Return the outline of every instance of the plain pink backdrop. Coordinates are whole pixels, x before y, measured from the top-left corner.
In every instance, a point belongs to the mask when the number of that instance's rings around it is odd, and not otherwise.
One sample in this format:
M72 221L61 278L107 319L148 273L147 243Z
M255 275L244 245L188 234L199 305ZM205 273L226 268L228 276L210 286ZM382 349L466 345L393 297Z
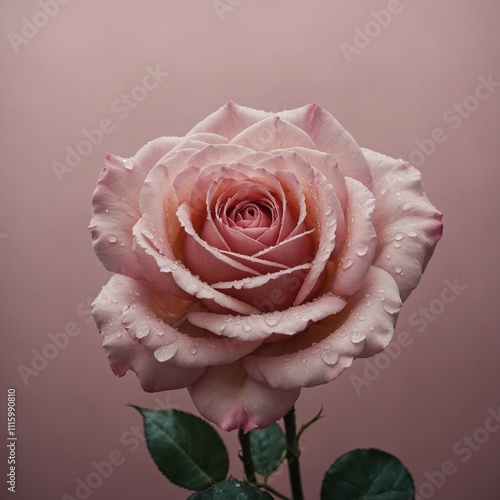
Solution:
M149 140L162 135L181 135L229 99L248 106L274 111L316 102L331 112L363 146L397 157L420 159L424 187L431 200L444 214L445 234L419 286L405 304L396 331L408 331L413 343L375 377L356 391L353 376L364 377L368 362L359 360L337 380L325 386L304 390L297 406L300 422L311 418L323 404L326 416L304 435L302 466L307 500L318 498L322 474L339 454L356 447L378 447L398 455L411 470L424 499L433 489L423 483L449 459L457 470L430 497L444 500L495 499L500 497L500 432L482 432L489 410L500 411L498 338L500 130L500 87L494 85L482 102L471 98L482 77L500 81L499 53L500 7L498 0L399 0L354 1L226 0L73 1L61 6L53 2L3 0L0 5L1 104L0 259L2 346L2 412L5 416L7 387L17 388L17 499L61 499L64 493L74 496L78 478L84 479L116 449L124 459L91 495L92 500L121 498L184 499L188 492L170 484L156 469L144 445L130 435L141 419L127 402L154 408L160 404L196 412L185 390L151 395L143 393L133 373L117 380L110 371L85 302L96 295L109 276L93 253L89 232L90 198L107 151L128 157ZM113 128L77 167L57 178L52 164L65 162L67 145L73 148L106 117ZM41 351L68 322L75 322L82 331L24 383L19 372L20 365L30 367L34 350ZM118 113L116 100L142 82L147 70L157 66L169 75L145 96L135 91L142 101ZM242 478L235 433L223 435L231 453L233 474ZM465 286L449 305L439 299L448 279ZM398 12L383 27L372 12L399 4ZM413 153L436 128L443 129L439 143L424 142L428 155ZM471 111L459 121L453 104L465 103ZM478 448L466 455L463 437L472 435ZM287 492L286 473L282 472L272 484ZM7 450L0 454L2 478L6 472ZM345 57L346 45L356 43L356 51ZM426 320L422 308L434 311ZM41 7L51 4L51 17ZM367 30L370 37L363 41L360 32ZM28 30L31 19L40 26ZM31 37L19 42L23 32Z

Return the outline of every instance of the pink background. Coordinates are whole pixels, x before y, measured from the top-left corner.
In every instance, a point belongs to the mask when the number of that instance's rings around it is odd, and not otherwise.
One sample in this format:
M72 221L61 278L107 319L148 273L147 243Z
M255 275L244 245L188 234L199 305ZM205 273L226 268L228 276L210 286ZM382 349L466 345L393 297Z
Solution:
M422 497L450 500L500 498L500 432L483 430L490 411L499 413L498 256L500 87L493 87L481 102L471 98L482 76L500 82L499 54L500 4L497 0L352 1L222 0L229 8L219 16L212 0L72 1L50 17L39 13L44 2L4 0L0 3L1 33L1 131L0 262L2 342L2 412L5 416L7 387L17 388L17 493L21 499L60 499L64 493L75 497L78 477L84 481L93 470L92 463L106 461L114 450L121 454L122 463L92 491L91 500L117 498L184 499L187 492L170 484L156 469L144 446L130 438L131 427L140 425L140 416L125 404L176 407L196 412L185 390L151 395L142 392L133 373L120 380L111 374L85 301L95 296L109 276L94 255L88 230L90 197L107 151L128 157L150 139L163 135L181 135L229 99L254 108L278 110L316 102L335 115L361 145L405 159L438 127L446 136L428 155L412 153L423 173L423 185L433 203L444 213L445 234L419 286L405 304L396 331L408 331L413 342L406 347L377 374L355 391L353 374L363 378L368 365L360 359L333 384L303 391L298 404L299 421L308 420L323 405L326 416L304 435L302 467L307 499L318 498L321 476L339 454L356 447L378 447L398 455L411 470ZM102 118L110 119L114 127L81 163L57 180L52 162L65 163L66 146L76 147L83 138L82 129L95 129ZM69 321L82 330L47 365L23 382L18 366L30 367L34 350L41 352ZM142 82L148 65L169 73L133 110L112 111L113 102ZM439 489L425 482L445 461L453 461L455 474L446 477ZM353 44L357 27L370 33L369 43L346 58L340 44ZM11 41L25 26L23 16L42 25L23 45ZM235 433L223 435L232 455L232 473L242 478ZM377 25L371 12L400 5L385 28ZM447 280L466 286L448 303L439 298ZM472 111L459 121L452 105L464 102ZM287 492L285 472L271 484ZM7 452L4 445L0 458L2 478L6 472ZM431 322L419 309L431 306ZM464 436L473 436L471 445L465 445Z

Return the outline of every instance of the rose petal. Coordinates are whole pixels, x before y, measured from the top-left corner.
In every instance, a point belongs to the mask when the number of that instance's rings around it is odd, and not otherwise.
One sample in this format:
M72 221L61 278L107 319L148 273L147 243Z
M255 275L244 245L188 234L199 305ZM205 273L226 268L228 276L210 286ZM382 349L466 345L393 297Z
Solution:
M277 116L272 116L253 125L244 130L231 140L231 144L237 144L259 151L269 151L277 149L282 149L297 146L315 149L315 145L309 136L304 131L292 124L281 119Z
M161 255L151 242L145 237L143 233L136 233L136 240L138 244L146 254L153 258L161 272L172 276L178 286L188 294L201 300L212 310L220 313L220 309L233 311L242 314L251 314L259 312L256 308L219 292L206 283L195 276L179 261L176 261Z
M346 304L345 300L331 294L325 294L314 301L284 310L248 316L221 315L208 312L188 312L188 320L193 324L205 328L217 335L222 335L228 338L235 338L246 341L263 340L274 334L280 334L290 336L305 330L311 321L318 321L330 315L339 313Z
M124 276L114 275L104 287L94 302L92 313L102 336L103 346L114 374L122 378L128 370L134 371L137 375L144 391L151 392L176 389L186 387L196 381L205 370L203 367L196 368L180 369L169 366L156 360L153 353L128 336L126 331L120 320L123 308L139 303L141 299L139 290L145 285Z
M291 409L300 394L300 389L288 390L278 390L257 382L248 376L239 362L224 366L209 367L200 379L188 388L190 394L196 407L203 416L227 431L241 428L246 432L258 428L263 428L280 419Z
M163 137L148 143L131 158L125 159L108 154L92 198L93 212L89 228L92 234L94 249L100 260L109 271L126 274L132 277L141 278L142 274L132 252L132 228L140 217L139 204L139 199L142 186L147 175L156 162L182 140L176 137Z
M347 229L347 236L337 264L337 270L333 278L331 289L332 293L344 297L352 295L361 286L370 267L375 253L377 242L377 236L372 221L375 204L375 199L370 191L355 179L346 178L347 187L349 194L349 201L346 213Z
M421 175L419 171L408 163L385 156L365 149L364 152L372 168L375 186L374 193L377 200L373 221L378 237L378 244L373 264L389 272L397 282L403 302L416 286L442 234L442 214L431 204L423 191L420 181Z
M250 304L260 310L265 310L269 311L286 309L291 306L304 279L311 267L311 264L304 264L293 268L284 270L262 276L248 277L241 280L236 280L228 282L219 282L212 285L213 289L224 291L224 293L241 301Z
M292 170L297 177L305 193L307 209L306 226L316 228L314 235L319 239L317 243L318 249L311 266L310 270L297 294L294 305L298 305L312 297L322 284L320 277L324 276L326 264L330 258L335 246L337 227L343 238L344 216L339 201L333 188L319 171L304 160L301 156L294 151L259 162L259 166L267 169L279 176L282 170Z
M253 379L276 388L288 390L296 388L314 386L328 382L335 378L358 357L376 354L385 348L391 340L401 303L397 286L393 278L380 268L372 267L369 272L363 285L348 301L346 307L337 315L333 315L312 325L305 333L275 344L268 344L260 349L258 354L245 357L243 361L246 370Z
M229 102L200 122L192 129L187 133L189 135L201 132L206 132L215 133L231 139L244 130L253 124L272 115L271 113L241 106L231 101Z
M329 113L316 104L312 104L280 113L284 120L287 120L306 132L314 142L314 148L332 155L337 161L345 176L351 177L359 181L372 191L373 183L370 168L360 148L354 139L338 121Z

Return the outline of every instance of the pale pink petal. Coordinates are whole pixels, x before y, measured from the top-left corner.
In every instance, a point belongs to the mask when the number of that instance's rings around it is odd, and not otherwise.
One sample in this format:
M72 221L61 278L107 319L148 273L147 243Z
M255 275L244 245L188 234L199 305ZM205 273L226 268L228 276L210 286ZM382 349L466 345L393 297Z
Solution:
M94 302L92 313L102 337L102 343L112 370L116 376L122 377L129 369L136 373L144 391L151 392L176 389L186 387L196 381L205 370L204 367L181 369L169 366L156 360L153 353L136 341L129 337L120 319L123 309L141 303L142 298L139 291L145 285L124 276L114 275L104 287Z
M385 156L365 149L364 152L371 166L375 185L374 192L377 201L373 221L378 237L378 242L373 264L389 272L397 282L403 302L416 286L442 234L441 213L431 204L423 191L420 181L421 175L419 171L408 163Z
M132 251L132 228L140 217L139 202L140 194L145 178L153 166L178 143L183 139L175 137L163 137L148 143L131 158L124 159L114 155L108 154L92 197L93 211L89 228L92 234L94 249L100 260L109 271L121 273L138 278L143 277Z
M294 151L259 162L259 166L266 168L279 176L289 168L299 180L305 194L307 210L306 223L307 227L316 229L313 235L316 239L317 251L310 270L296 296L294 306L310 299L323 283L320 278L324 276L327 263L331 257L336 244L337 232L341 244L343 240L344 216L339 201L333 188L328 182L325 176L307 162L298 154Z
M259 312L259 310L245 303L228 296L216 290L207 283L195 276L180 262L167 257L159 253L155 247L143 233L139 232L136 236L136 240L138 244L147 255L153 258L161 273L172 276L178 287L188 294L201 300L208 308L217 312L223 312L232 311L242 314L251 314ZM171 294L175 295L175 291Z
M304 264L293 268L284 270L262 276L248 277L241 280L237 280L228 282L220 282L212 284L213 288L252 306L260 310L272 311L286 309L292 305L303 282L305 277L309 275L311 264Z
M314 240L312 236L313 229L306 231L306 227L304 223L301 228L304 232L300 233L295 236L288 238L277 245L266 249L258 253L254 254L254 257L280 263L290 267L292 267L313 261L314 255Z
M188 135L203 132L208 132L218 134L231 139L245 129L255 123L272 115L271 113L242 106L230 101L222 107L204 119L188 132Z
M159 251L151 241L145 234L152 236L154 233L144 229L142 220L141 218L133 228L134 239L133 246L134 255L143 275L149 283L157 289L183 299L190 299L193 297L178 286L173 277L172 274L163 272L160 269L157 261L154 256L155 253L159 253ZM175 256L171 255L170 259L175 261Z
M198 132L200 133L190 134L188 139L215 145L220 144L228 144L228 139L222 135L206 132Z
M280 113L284 120L287 120L306 132L311 138L315 145L315 149L331 154L337 161L345 176L351 177L359 181L372 190L373 183L369 166L360 148L354 139L338 121L329 113L316 104L311 104L306 106Z
M323 174L328 181L333 187L339 200L341 207L345 211L347 207L348 195L344 175L335 158L330 154L320 151L299 147L293 147L286 151L293 151L297 153L309 163ZM272 153L279 154L283 154L285 150L277 150Z
M315 145L307 133L294 125L281 119L277 116L273 116L255 124L244 130L230 141L233 144L237 144L259 151L269 151L277 149L283 149L296 146L315 149Z
M254 276L260 273L236 261L216 248L208 244L197 234L192 225L190 218L190 210L186 203L178 208L177 214L180 222L186 233L184 249L186 263L190 270L199 276L208 283L214 283L215 281L240 279L250 276Z
M337 270L333 278L331 289L332 293L345 297L349 296L356 292L362 284L371 265L377 244L377 236L372 222L375 205L375 199L370 191L358 181L346 177L347 188L349 193L349 201L346 213L347 236L337 263Z
M246 341L264 340L275 334L290 336L303 331L312 321L316 322L341 311L347 302L343 299L328 293L311 302L307 303L284 310L248 316L223 315L206 312L188 312L188 320L193 324L207 329L217 335L222 335L228 338L235 338Z
M303 333L280 343L269 344L259 349L258 354L245 357L243 361L246 371L256 380L276 388L290 390L295 388L315 386L333 380L358 357L373 355L383 350L388 344L393 336L394 328L401 304L398 288L393 278L380 268L372 267L369 272L362 287L347 301L347 305L339 314L330 316L313 324Z
M263 428L280 419L291 409L300 394L300 388L289 390L283 390L273 389L267 385L255 381L247 375L240 362L225 366L209 367L200 379L188 388L194 403L201 415L213 422L227 432L241 427L245 433L257 428Z

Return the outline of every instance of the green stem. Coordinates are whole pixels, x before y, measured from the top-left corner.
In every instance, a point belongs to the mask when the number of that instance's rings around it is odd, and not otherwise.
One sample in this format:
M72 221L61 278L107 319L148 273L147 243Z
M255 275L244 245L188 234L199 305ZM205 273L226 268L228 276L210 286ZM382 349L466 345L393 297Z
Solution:
M242 459L246 478L249 483L255 483L256 481L255 469L252 458L250 440L249 433L245 434L241 428L240 428L238 432L238 437L241 445L242 451Z
M288 464L289 474L293 500L304 500L302 489L299 462L300 451L298 445L296 431L295 409L293 408L285 415L284 419L286 440L287 442L287 451L286 456Z

